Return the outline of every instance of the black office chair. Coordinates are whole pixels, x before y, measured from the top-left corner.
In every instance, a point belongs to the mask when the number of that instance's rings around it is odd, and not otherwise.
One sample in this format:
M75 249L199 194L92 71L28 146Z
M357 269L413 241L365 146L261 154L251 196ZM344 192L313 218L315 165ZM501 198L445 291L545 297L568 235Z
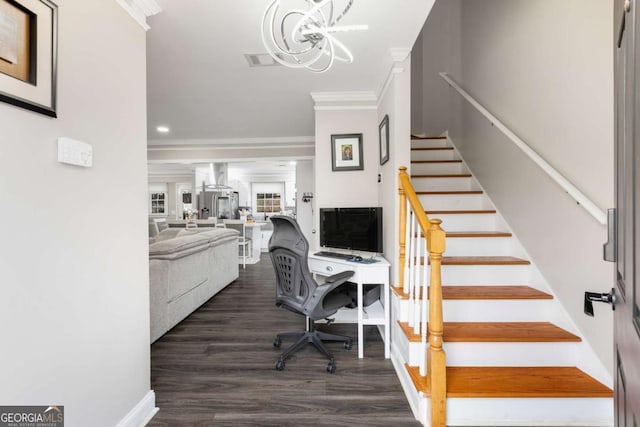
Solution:
M352 303L352 298L339 287L355 273L351 271L345 271L326 278L325 283L317 284L308 268L308 242L294 219L287 216L273 216L271 219L274 231L269 241L269 252L276 274L276 305L307 317L307 331L299 332L281 333L276 336L273 342L274 347L280 347L283 338L294 338L296 342L281 353L276 363L276 370L284 370L286 358L300 349L307 343L313 344L318 350L330 359L326 369L330 373L335 372L336 366L334 357L322 341L342 341L345 349L351 349L351 337L330 334L315 330L315 321L328 318L341 308Z

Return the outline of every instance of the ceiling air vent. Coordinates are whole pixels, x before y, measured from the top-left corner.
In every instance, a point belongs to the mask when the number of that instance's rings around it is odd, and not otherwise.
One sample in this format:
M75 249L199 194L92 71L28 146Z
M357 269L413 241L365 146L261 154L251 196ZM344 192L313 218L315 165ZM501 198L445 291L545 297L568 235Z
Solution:
M250 67L260 67L277 66L282 65L276 61L267 53L260 53L258 54L246 54L244 55Z

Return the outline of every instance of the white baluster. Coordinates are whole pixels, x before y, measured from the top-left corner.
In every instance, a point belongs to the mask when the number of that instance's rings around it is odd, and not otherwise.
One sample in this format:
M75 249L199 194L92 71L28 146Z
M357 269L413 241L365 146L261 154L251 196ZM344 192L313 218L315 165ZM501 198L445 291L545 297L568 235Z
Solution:
M405 271L404 277L405 281L405 287L404 291L409 294L409 283L408 285L410 274L409 275L410 257L410 229L411 207L410 202L407 198L406 205L406 213L405 224L408 224L405 228L405 263L404 267Z
M420 294L421 289L420 272L421 274L420 258L423 251L422 246L421 230L416 216L415 233L414 232L415 240L415 252L416 256L415 261L416 261L414 273L415 277L414 281L415 285L414 288L414 296L413 319L412 323L415 335L420 333L420 301L421 297Z
M413 318L413 314L414 284L414 276L413 272L414 266L414 258L415 256L413 240L414 242L414 216L412 211L408 209L409 215L409 227L407 227L409 230L409 237L408 241L409 251L408 257L409 263L408 276L407 274L409 287L408 288L409 301L408 302L409 311L408 320L410 326L412 326Z
M420 322L421 326L421 353L426 355L427 345L427 338L428 330L427 326L428 318L428 297L429 275L428 254L426 242L426 236L425 238L423 248L423 256L424 262L422 268L422 277L421 318ZM419 369L420 367L420 375L425 376L426 374L426 357L420 359Z

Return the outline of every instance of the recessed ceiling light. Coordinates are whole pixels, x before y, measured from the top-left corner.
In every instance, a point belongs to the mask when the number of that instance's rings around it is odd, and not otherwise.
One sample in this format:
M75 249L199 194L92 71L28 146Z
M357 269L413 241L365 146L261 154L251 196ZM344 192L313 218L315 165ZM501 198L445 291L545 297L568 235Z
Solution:
M171 129L167 126L157 126L156 130L160 133L168 133L170 130Z

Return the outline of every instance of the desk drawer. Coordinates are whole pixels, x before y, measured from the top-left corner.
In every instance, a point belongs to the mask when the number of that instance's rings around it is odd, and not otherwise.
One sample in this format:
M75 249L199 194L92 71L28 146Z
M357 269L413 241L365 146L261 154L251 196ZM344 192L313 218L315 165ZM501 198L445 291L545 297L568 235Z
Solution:
M346 263L341 263L333 261L327 261L315 259L309 259L309 265L311 272L317 274L327 276L350 270L355 272L356 268Z

